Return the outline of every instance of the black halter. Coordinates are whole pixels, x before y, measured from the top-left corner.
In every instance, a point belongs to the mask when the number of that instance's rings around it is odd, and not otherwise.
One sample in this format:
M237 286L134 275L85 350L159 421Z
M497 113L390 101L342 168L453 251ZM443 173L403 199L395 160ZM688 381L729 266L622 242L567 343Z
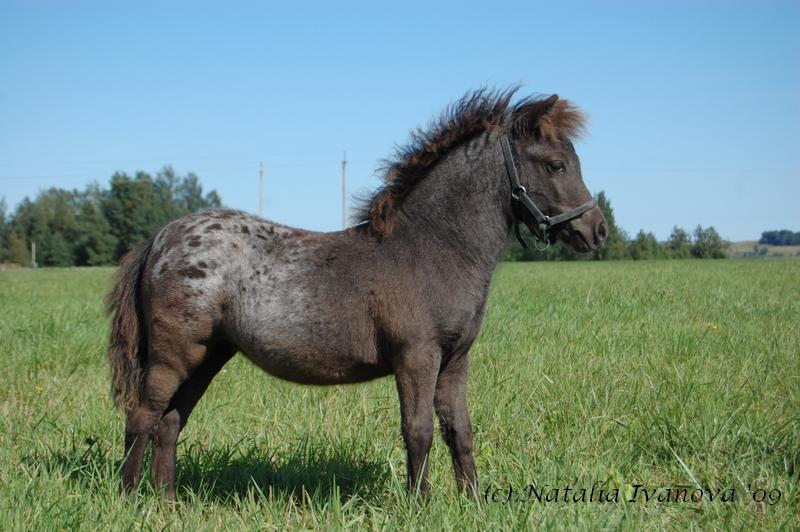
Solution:
M541 241L549 244L547 233L553 226L575 219L596 206L596 201L592 199L576 208L552 217L545 215L536 205L528 195L526 190L520 183L508 138L505 134L501 139L501 144L506 168L511 184L511 194L512 200L520 203L535 219L538 226L523 220L533 235ZM514 219L514 230L517 238L524 248L528 248L519 231L519 219L515 214Z

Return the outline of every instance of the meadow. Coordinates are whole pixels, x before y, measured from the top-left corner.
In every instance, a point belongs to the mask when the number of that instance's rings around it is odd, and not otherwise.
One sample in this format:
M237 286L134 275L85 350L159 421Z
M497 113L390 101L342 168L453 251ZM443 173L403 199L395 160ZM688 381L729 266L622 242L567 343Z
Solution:
M728 256L734 258L750 258L754 256L769 257L796 257L800 256L800 245L786 245L778 246L761 244L757 241L742 241L738 242L733 242L728 245L727 252Z
M389 529L672 528L798 528L800 513L800 261L774 259L503 264L495 275L484 328L472 352L469 396L482 494L476 502L456 494L450 456L438 435L430 455L432 495L426 504L410 500L405 491L405 466L395 385L391 378L355 386L309 387L283 382L266 375L239 356L214 381L181 436L178 452L178 505L167 504L146 481L134 497L118 494L123 422L111 404L105 350L108 327L102 304L112 268L0 270L0 530L260 529L357 528ZM592 487L605 490L601 501L589 494ZM585 501L574 499L585 488Z

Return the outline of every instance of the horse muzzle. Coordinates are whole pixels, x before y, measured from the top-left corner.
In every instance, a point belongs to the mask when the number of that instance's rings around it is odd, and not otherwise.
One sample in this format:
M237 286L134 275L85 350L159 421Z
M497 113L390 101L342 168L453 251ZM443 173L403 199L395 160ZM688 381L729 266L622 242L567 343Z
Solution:
M566 223L563 228L558 234L559 239L566 243L579 252L586 252L598 249L604 244L608 237L609 233L608 225L603 214L599 208L595 207L581 216Z

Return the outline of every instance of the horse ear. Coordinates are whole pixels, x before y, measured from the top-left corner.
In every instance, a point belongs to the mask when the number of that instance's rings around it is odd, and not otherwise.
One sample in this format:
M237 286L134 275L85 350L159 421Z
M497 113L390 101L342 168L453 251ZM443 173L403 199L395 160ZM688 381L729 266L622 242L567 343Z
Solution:
M528 135L537 130L540 119L550 111L559 99L558 94L552 94L549 98L528 103L517 109L514 118L514 130L524 136Z
M544 108L544 112L541 114L546 114L558 100L559 96L557 94L553 94L541 103Z

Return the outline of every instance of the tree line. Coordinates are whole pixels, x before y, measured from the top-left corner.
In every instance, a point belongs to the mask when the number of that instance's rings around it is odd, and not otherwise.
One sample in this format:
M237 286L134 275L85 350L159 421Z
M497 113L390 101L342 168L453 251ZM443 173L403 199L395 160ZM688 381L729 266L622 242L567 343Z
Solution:
M140 171L131 176L119 171L112 176L107 189L93 183L81 191L52 188L43 191L33 200L26 198L8 215L5 202L0 199L0 263L9 262L24 265L31 264L31 244L36 243L36 262L42 266L90 266L114 264L135 243L150 237L167 222L193 211L222 206L221 198L215 190L204 193L198 177L192 173L180 176L169 165L153 175Z
M775 230L762 232L761 238L759 239L759 243L768 245L779 246L800 245L800 232L793 232L784 228L783 230Z
M616 223L612 206L604 191L600 191L595 198L608 223L609 234L604 246L589 253L576 252L566 245L558 242L542 250L536 248L530 239L528 248L523 248L512 235L503 256L507 261L535 261L580 260L626 260L709 258L725 258L728 245L713 227L704 228L698 225L691 233L682 228L675 226L668 240L660 243L653 233L640 230L633 239L621 228Z

